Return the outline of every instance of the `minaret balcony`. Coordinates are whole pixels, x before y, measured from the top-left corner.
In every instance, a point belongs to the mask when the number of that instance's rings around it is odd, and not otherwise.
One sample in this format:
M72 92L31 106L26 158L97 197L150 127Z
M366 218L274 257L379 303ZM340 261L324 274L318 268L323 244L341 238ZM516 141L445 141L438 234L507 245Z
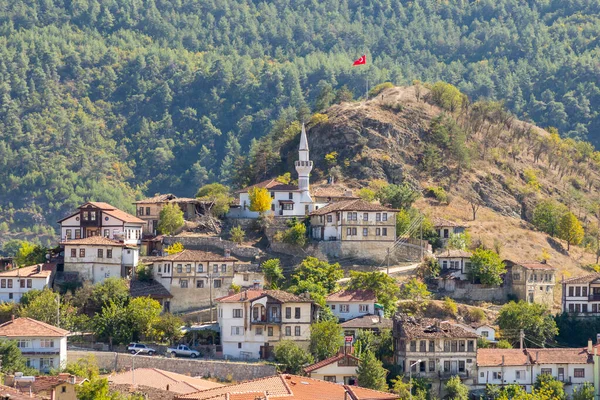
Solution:
M295 161L295 166L298 167L308 167L312 168L313 166L313 161L305 161L297 160L299 161Z

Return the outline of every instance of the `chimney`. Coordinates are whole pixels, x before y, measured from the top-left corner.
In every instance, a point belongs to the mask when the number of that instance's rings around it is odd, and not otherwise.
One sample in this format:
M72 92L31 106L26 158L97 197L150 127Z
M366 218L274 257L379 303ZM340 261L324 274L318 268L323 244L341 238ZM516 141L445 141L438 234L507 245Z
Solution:
M255 290L259 290L260 288L260 283L258 282L254 282L253 285L253 289Z
M344 197L352 197L353 195L353 191L350 189L346 189L344 192Z
M14 322L15 317L13 313L11 316L11 321Z
M592 339L588 339L588 344L587 348L588 354L592 354L593 350L593 344Z
M72 384L76 384L76 376L74 375L70 375L69 378L69 382Z
M224 250L224 256L227 257L231 257L231 249L228 249L228 248Z
M536 365L538 363L539 353L539 351L536 351L536 361L535 359Z
M541 262L541 264L547 264L547 260L545 259L544 258Z

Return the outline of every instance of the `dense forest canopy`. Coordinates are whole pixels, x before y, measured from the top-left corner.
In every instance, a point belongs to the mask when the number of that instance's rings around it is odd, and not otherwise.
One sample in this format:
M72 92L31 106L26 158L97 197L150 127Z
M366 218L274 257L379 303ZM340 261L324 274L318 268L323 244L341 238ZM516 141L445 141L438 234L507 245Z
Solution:
M106 201L130 211L132 198L167 191L191 197L200 185L213 181L238 184L252 176L239 177L239 170L259 150L257 140L273 130L284 132L292 121L305 118L336 100L335 96L323 95L346 85L356 97L364 93L365 81L406 84L414 80L451 82L470 97L500 99L519 117L557 128L562 135L600 143L600 118L593 104L600 104L600 0L484 0L480 1L302 0L10 0L0 11L0 191L0 230L49 225L87 199ZM366 52L369 65L352 68L351 61Z

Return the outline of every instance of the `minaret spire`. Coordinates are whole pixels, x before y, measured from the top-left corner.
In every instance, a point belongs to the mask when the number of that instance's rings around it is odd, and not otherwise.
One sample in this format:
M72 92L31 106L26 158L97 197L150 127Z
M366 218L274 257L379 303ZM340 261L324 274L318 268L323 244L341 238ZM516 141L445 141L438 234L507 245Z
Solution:
M303 203L312 205L312 198L310 197L309 186L309 181L310 173L313 167L313 163L309 157L309 149L305 125L303 122L301 133L299 149L299 159L295 163L296 170L298 174L298 188L301 192L301 198Z

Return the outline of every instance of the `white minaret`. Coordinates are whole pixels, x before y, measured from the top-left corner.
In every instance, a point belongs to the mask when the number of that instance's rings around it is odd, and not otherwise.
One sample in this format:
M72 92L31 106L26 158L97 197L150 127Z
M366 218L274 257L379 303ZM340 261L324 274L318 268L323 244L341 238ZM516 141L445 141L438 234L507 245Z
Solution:
M310 173L313 167L313 162L309 158L309 150L305 126L303 123L301 134L299 149L299 160L295 162L295 167L298 174L298 187L301 192L301 203L309 206L309 211L312 211L312 204L313 202L309 190L309 179Z

